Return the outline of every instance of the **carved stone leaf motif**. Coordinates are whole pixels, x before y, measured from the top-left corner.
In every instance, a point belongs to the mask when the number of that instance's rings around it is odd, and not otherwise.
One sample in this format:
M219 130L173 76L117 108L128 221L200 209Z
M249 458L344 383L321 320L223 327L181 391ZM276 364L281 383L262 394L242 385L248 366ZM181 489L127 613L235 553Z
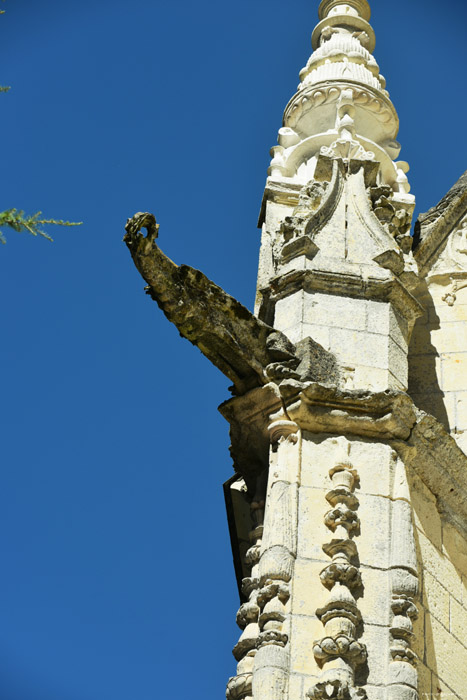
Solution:
M259 607L255 603L249 602L241 605L237 613L236 621L239 627L243 629L250 623L258 621L259 611Z
M325 698L340 700L354 700L366 698L365 690L356 687L354 680L355 668L368 660L366 646L357 640L357 627L363 618L351 590L361 586L361 576L357 567L349 561L358 552L355 543L351 538L352 532L359 529L359 519L357 515L358 499L353 492L359 481L358 471L347 461L338 463L329 470L332 487L326 494L326 500L335 506L324 515L324 523L333 533L344 535L345 539L337 536L323 545L323 551L334 559L320 573L321 583L331 591L326 604L316 610L316 615L324 626L324 637L313 643L313 654L320 668L323 668L323 679L310 688L307 694L308 700L318 700ZM327 664L334 662L337 657L341 659L350 674L352 683L335 674L335 668L325 668Z
M256 646L259 647L270 645L274 645L282 647L285 647L288 641L288 635L278 630L271 630L273 629L261 632L256 642Z
M394 237L404 253L408 253L411 249L412 245L412 238L409 233L411 222L411 216L409 212L395 202L393 197L394 193L390 187L386 186L381 186L377 187L373 187L369 190L374 213L387 232Z
M367 658L366 646L352 638L344 634L339 634L334 637L325 637L315 642L313 648L314 655L318 662L324 663L326 659L331 659L337 657L347 658L352 660L357 665L364 663Z
M335 531L338 526L344 527L349 533L358 529L359 525L359 519L355 511L350 509L343 502L326 513L324 520L327 527L333 531Z
M245 697L251 695L252 689L252 683L253 675L249 673L240 675L230 678L227 685L226 694L227 700L240 700Z
M367 695L364 689L351 687L347 682L340 680L334 680L332 681L325 681L319 682L310 689L307 693L307 698L310 700L367 700Z
M324 586L331 590L336 583L341 583L351 589L361 586L361 575L358 568L349 563L337 563L333 562L321 571L320 576L321 581Z
M366 160L375 161L375 153L368 151L366 151L358 141L347 139L338 139L329 146L323 146L320 151L321 154L331 158L339 158L346 162L352 160Z
M417 619L418 615L418 611L416 606L412 598L404 596L394 596L391 605L392 610L395 615L407 615L411 619Z

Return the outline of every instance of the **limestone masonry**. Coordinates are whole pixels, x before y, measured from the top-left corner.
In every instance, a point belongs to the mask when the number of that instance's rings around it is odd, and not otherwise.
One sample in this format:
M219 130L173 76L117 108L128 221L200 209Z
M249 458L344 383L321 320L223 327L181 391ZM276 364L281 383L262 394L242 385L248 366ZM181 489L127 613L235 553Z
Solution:
M127 222L125 240L150 294L171 322L231 380L233 396L219 408L229 424L235 474L224 487L241 602L237 620L241 633L233 651L238 666L227 684L227 700L424 700L429 697L467 699L467 172L438 204L417 220L413 239L410 231L415 201L407 178L408 165L399 158L398 118L373 53L375 43L367 0L322 0L312 39L313 53L300 73L300 86L286 108L269 169L260 215L262 238L254 315L196 269L173 264L156 245L158 227L152 214L137 214Z

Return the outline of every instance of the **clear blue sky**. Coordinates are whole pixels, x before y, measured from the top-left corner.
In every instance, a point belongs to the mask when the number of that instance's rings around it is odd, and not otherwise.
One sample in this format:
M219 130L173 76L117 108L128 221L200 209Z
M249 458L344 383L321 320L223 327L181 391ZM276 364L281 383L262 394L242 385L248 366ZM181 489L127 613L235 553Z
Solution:
M0 250L2 314L2 482L0 486L0 697L4 700L196 700L222 698L227 678L236 671L231 649L239 634L234 622L238 604L221 485L231 474L228 427L215 408L227 397L228 381L172 327L147 295L122 240L126 218L136 211L154 211L160 224L160 245L171 258L198 268L251 308L254 295L259 238L256 224L269 158L285 107L310 52L310 36L317 17L318 0L238 0L229 3L210 0L7 0L1 19L1 83L13 86L9 95L0 95L3 165L1 209L15 207L85 222L80 229L54 229L54 243L11 232ZM373 24L377 37L376 54L401 120L401 157L411 164L410 178L420 212L435 204L467 167L465 64L466 1L373 0Z

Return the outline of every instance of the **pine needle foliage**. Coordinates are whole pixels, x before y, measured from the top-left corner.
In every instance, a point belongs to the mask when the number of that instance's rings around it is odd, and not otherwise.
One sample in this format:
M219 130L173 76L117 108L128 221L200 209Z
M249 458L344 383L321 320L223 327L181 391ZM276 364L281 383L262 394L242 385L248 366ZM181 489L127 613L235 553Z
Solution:
M5 244L6 240L4 235L2 229L9 228L19 233L23 232L27 232L34 236L41 236L48 240L53 241L52 237L41 228L46 225L73 226L77 226L82 224L82 222L72 222L61 220L40 218L43 213L39 211L32 215L26 215L24 211L13 208L0 212L0 243ZM10 90L10 86L0 86L0 93L5 93ZM0 10L0 14L4 14L5 10Z
M41 228L45 225L75 226L83 224L81 222L71 222L62 220L48 219L40 218L43 212L37 212L32 215L27 215L22 211L13 208L0 212L0 243L7 243L2 231L6 227L20 233L27 232L34 236L41 236L53 242L52 237Z

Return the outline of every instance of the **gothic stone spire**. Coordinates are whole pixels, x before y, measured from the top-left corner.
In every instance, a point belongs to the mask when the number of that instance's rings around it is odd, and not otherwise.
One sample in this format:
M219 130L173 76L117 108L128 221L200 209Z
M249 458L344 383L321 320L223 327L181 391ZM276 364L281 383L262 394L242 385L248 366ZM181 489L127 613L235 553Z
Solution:
M462 533L457 541L466 551L467 493L467 457L435 418L418 410L408 392L408 349L412 328L423 307L417 300L418 268L411 251L410 225L414 203L397 143L398 119L373 54L375 42L367 0L322 0L312 42L314 52L300 74L300 85L285 110L278 146L273 148L260 217L262 236L255 315L196 270L173 263L156 246L158 227L152 214L138 214L127 222L125 240L150 295L179 330L233 381L233 396L219 408L229 423L235 474L225 488L241 603L236 619L242 631L233 651L238 667L227 685L227 700L418 700L431 690L431 672L416 672L417 650L428 663L434 646L427 652L423 626L416 626L419 573L425 563L456 598L457 583L450 562L430 543L417 553L411 512L420 492L431 510L417 520L431 523L427 535L443 528L443 550L446 519ZM439 252L455 287L439 296L440 318L464 291L465 202L456 189L436 210L423 218L418 256L423 270ZM455 260L447 260L438 243L447 220L456 238ZM465 691L453 666L442 680ZM439 646L445 648L446 632L429 625ZM426 327L419 345L427 353Z

